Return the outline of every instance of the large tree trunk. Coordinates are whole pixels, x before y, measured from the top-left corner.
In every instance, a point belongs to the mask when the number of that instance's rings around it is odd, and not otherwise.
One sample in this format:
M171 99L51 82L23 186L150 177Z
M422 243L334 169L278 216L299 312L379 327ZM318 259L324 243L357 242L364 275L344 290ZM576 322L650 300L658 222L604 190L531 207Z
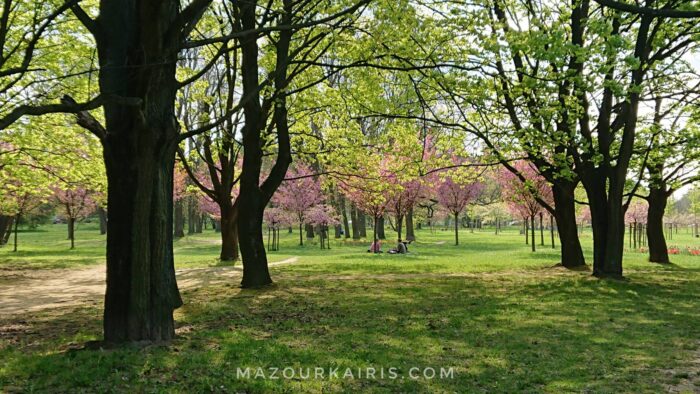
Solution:
M584 183L589 201L594 243L594 258L593 275L600 277L609 277L618 278L622 277L622 257L624 245L624 211L622 203L622 194L621 185L615 185L615 189L606 194L606 178L600 175L596 180ZM610 189L614 189L611 181Z
M195 227L198 215L197 210L197 203L193 195L188 198L188 216L187 220L188 224L188 229L187 234L190 235L194 234L196 231L196 227Z
M180 238L185 236L184 231L184 216L183 201L179 200L175 202L174 217L174 237Z
M365 238L367 237L366 230L367 223L366 222L366 217L365 213L360 210L357 210L358 226L358 228L359 234L361 238Z
M351 215L352 229L352 237L355 241L361 238L360 236L359 223L357 212L358 212L356 206L353 204L351 204L350 211Z
M233 205L229 205L219 206L222 214L220 223L222 244L220 254L220 261L234 261L238 260L239 254L238 247L237 206Z
M174 336L173 310L182 304L175 278L172 244L172 174L174 163L174 150L157 154L141 154L138 149L129 149L134 145L123 140L104 146L109 188L107 248L107 290L105 300L104 327L105 340L110 342L171 340Z
M260 102L260 92L258 59L260 55L257 40L249 37L241 41L241 73L243 96L247 98L243 106L245 122L242 131L244 157L240 177L239 212L239 240L243 265L243 275L241 286L245 288L264 286L272 282L269 272L262 230L264 209L275 191L280 185L291 162L291 151L289 134L287 105L285 91L287 87L287 71L292 30L282 30L274 44L276 53L274 79L274 88L278 95L274 100L272 121L274 122L278 145L277 157L266 179L260 184L263 153L262 147L261 132L265 125L265 113ZM242 29L251 31L257 28L256 13L257 1L240 2L239 9ZM291 24L292 12L290 2L285 0L283 4L285 12L280 17L280 24Z
M571 268L585 265L585 261L578 235L576 219L575 194L576 183L559 183L554 185L553 190L553 197L555 205L555 210L554 215L558 231L561 248L561 262L564 267Z
M415 235L413 217L413 208L410 208L407 213L406 218L406 240L409 241L415 241L416 238Z
M11 233L13 218L12 216L0 215L0 245L5 245L7 242Z
M106 234L107 230L107 214L106 210L102 207L99 207L98 210L99 218L100 230L100 234L102 235Z
M657 263L670 263L663 225L663 218L667 204L669 194L665 190L655 187L651 187L649 193L648 200L647 227L647 233L649 252L649 261Z
M380 216L382 217L377 218L376 229L377 234L377 238L381 240L385 240L386 239L385 230L385 220L384 216Z
M203 214L199 214L196 216L195 227L195 233L201 234L203 231L203 223L205 219L205 217Z
M102 96L122 98L107 100L104 105L106 134L102 139L108 186L107 272L104 320L104 338L106 342L166 341L175 337L173 311L182 304L175 277L172 243L173 237L173 176L176 146L180 142L174 108L177 85L175 74L180 42L179 29L173 29L178 20L180 4L176 1L148 2L130 2L103 0L100 4L99 31L96 37L100 68L99 82Z
M351 238L349 222L347 212L345 200L345 197L342 195L340 195L339 200L340 209L342 214L342 223L344 231L345 238Z
M314 226L311 224L305 224L304 227L305 227L306 237L309 240L313 240L314 236L315 238L315 233Z

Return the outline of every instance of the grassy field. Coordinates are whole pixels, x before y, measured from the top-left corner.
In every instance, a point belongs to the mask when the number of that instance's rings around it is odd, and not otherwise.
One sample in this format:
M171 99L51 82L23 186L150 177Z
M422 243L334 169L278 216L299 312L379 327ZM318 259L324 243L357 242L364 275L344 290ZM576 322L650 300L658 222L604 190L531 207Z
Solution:
M368 242L332 241L332 250L320 251L318 244L296 245L298 234L283 234L281 251L270 253L271 262L298 256L297 263L271 268L275 285L263 290L240 290L237 282L184 291L185 305L176 312L178 338L169 346L107 350L83 350L83 343L100 338L100 304L61 308L20 316L0 316L0 392L165 392L326 392L331 391L416 392L695 392L700 391L700 313L696 296L700 285L700 256L672 255L673 264L663 266L647 263L643 252L626 253L624 281L596 280L586 271L570 271L557 267L559 253L546 246L532 254L515 229L496 236L491 232L461 232L461 246L454 247L451 232L422 230L409 255L367 254ZM52 225L35 232L20 232L20 253L0 248L0 274L25 270L79 267L103 263L104 238L90 224L79 227L77 250L69 251L64 226ZM177 268L217 266L216 234L209 232L175 242ZM680 232L670 245L699 247L700 241ZM358 369L376 368L375 378L358 378ZM324 368L324 378L304 379L309 367L312 378L316 367ZM590 261L590 232L584 232L582 238ZM237 368L251 368L250 379L237 375ZM291 380L282 376L285 366L296 370ZM439 378L440 368L453 370L451 376ZM330 368L337 368L340 377L328 378ZM269 379L254 379L258 367ZM354 379L340 378L351 367ZM439 375L430 380L431 369ZM378 375L385 368L385 379Z

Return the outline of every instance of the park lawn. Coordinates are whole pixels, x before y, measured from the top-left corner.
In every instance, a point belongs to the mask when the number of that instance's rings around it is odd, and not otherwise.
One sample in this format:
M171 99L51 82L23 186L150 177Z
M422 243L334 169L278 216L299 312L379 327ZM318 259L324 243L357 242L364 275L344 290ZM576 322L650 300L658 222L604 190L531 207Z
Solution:
M454 247L451 233L420 231L409 256L366 254L367 242L337 242L323 252L317 245L296 246L298 234L284 234L281 251L270 254L271 262L297 255L297 263L270 268L276 284L263 290L240 290L235 282L183 292L184 306L176 312L178 338L169 346L81 351L84 342L100 338L100 304L61 308L22 316L0 316L0 391L178 392L318 392L322 391L427 392L662 392L673 386L691 392L700 390L700 313L696 299L700 281L700 257L673 255L674 265L662 266L647 263L643 253L628 253L625 261L626 281L594 280L587 271L569 271L555 266L558 254L549 247L532 254L515 230L496 236L489 232L461 233L462 246ZM0 266L42 268L100 263L99 237L70 254L84 259L66 259L62 252L53 257L49 240L31 246L32 233L25 233L27 251L35 252L23 261L2 249ZM258 366L270 375L268 367L299 368L348 368L397 368L397 379L252 379ZM216 265L216 235L210 233L177 241L176 258L179 267ZM413 379L408 375L411 368L454 368L452 379ZM679 234L672 244L698 246L698 240ZM250 379L236 377L236 368L254 368ZM590 257L590 235L582 234ZM54 246L66 241L54 234Z

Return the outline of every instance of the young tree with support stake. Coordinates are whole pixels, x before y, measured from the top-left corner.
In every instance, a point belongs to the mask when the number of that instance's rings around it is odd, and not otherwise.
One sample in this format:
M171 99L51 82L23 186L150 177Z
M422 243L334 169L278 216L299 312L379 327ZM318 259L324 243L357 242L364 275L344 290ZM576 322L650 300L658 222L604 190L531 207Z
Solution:
M523 183L513 172L507 169L503 169L499 178L502 197L507 201L512 212L522 217L526 222L529 221L529 225L531 238L530 242L532 251L536 252L535 239L536 228L535 223L535 218L543 213L543 207L539 201L541 200L546 201L552 204L552 190L546 179L539 174L532 164L524 161L518 161L513 163L513 167L527 179ZM543 231L541 237L542 245L544 240Z

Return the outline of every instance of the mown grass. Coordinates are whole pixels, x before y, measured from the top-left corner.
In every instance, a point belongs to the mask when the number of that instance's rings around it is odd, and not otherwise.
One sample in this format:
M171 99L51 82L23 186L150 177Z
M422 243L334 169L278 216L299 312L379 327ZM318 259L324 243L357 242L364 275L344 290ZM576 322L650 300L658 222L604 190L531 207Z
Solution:
M206 287L184 292L185 305L176 312L178 338L168 346L98 350L81 349L83 343L100 338L100 303L24 315L0 317L0 391L86 392L360 392L662 392L675 385L690 392L700 391L700 326L697 293L700 283L700 257L673 255L673 265L648 264L643 253L627 253L625 281L596 280L587 271L569 271L554 266L558 261L557 252L545 247L533 255L515 230L496 236L489 232L462 233L462 245L454 247L451 233L423 231L407 256L366 254L367 242L335 242L330 251L321 251L317 245L295 246L297 234L284 235L281 251L270 254L272 262L298 255L298 263L271 268L275 286L261 290L240 290L236 283ZM216 265L215 234L206 234L177 241L177 265L181 267ZM397 379L300 379L297 371L316 367L345 368L397 368ZM43 268L60 266L48 240L32 249L32 233L26 233L25 247L36 252L30 259L0 252L0 266ZM236 369L261 367L269 377L271 367L297 369L294 379L248 379L237 377ZM411 379L410 368L453 368L453 378ZM103 258L86 245L72 253L99 264ZM676 244L695 246L699 241L679 233ZM590 255L590 235L583 233L586 254ZM84 265L68 259L64 266ZM56 233L53 248L63 242ZM100 238L94 237L94 249L99 249Z

